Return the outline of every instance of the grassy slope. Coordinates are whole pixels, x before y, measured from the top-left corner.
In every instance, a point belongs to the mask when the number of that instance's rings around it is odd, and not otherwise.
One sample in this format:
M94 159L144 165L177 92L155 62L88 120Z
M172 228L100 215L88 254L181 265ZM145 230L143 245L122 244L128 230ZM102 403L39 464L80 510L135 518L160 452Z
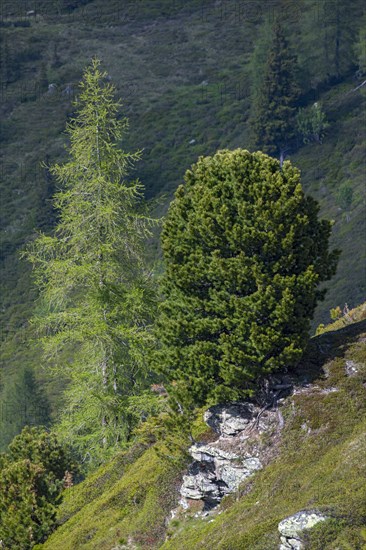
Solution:
M128 464L130 457L122 455L118 456L114 461L101 469L80 485L71 489L60 511L60 520L65 521L67 517L72 516L43 547L47 549L58 550L79 548L110 549L114 544L126 542L131 535L144 548L154 548L162 538L165 528L165 519L175 502L175 492L181 465L164 463L157 456L151 447L142 454L140 449L131 450L137 457L132 464Z
M312 339L300 369L321 391L310 388L287 399L283 411L285 422L279 456L273 463L257 474L249 493L244 483L238 493L223 501L220 514L204 519L190 517L173 522L169 528L169 540L164 542L166 531L164 519L178 500L177 488L185 459L173 463L159 460L152 449L131 451L137 458L120 456L69 492L60 510L60 521L65 523L53 534L42 548L53 550L81 548L103 550L130 540L137 548L148 549L158 548L184 550L217 548L223 550L272 550L278 546L277 524L283 518L304 508L317 508L335 518L314 532L307 546L310 550L354 550L363 548L362 528L366 526L366 465L364 459L366 448L366 345L365 307L353 316L362 320ZM345 361L354 361L359 369L357 375L350 377L345 376ZM337 391L325 392L336 387Z

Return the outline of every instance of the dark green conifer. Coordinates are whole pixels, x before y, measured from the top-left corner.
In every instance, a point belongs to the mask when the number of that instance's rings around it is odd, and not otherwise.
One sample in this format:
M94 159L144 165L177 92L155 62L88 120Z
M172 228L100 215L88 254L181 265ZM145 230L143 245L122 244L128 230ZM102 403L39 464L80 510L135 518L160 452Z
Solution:
M66 473L70 480L70 471L76 474L76 468L71 456L70 449L61 445L53 433L49 433L40 427L34 428L27 427L10 443L7 454L0 454L0 548L19 550L27 550L33 548L35 544L43 542L55 526L56 520L56 507L60 502Z
M260 377L281 368L294 366L300 358L308 337L310 322L318 300L324 296L325 290L318 290L319 283L330 278L335 272L338 252L328 252L328 242L331 230L330 222L318 219L319 206L315 200L303 194L299 171L286 160L281 171L279 161L259 152L253 154L238 148L234 151L220 151L212 157L201 157L185 175L186 184L179 187L168 213L162 235L162 244L166 265L163 288L165 298L161 306L158 328L160 347L155 358L157 367L171 383L170 392L178 409L239 398L252 393Z
M273 29L273 41L267 57L262 84L253 99L254 103L252 123L256 147L271 155L281 155L295 136L295 122L296 106L300 91L296 81L296 58L290 51L288 42L281 26L277 21Z

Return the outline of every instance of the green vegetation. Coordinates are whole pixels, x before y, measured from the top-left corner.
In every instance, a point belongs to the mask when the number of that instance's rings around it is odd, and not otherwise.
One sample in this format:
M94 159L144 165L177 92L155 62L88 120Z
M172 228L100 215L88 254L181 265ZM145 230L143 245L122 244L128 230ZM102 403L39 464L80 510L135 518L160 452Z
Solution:
M295 120L296 108L300 93L300 90L296 81L297 73L297 66L296 57L289 51L289 44L278 20L273 29L273 40L267 55L263 80L257 94L253 98L253 114L252 123L255 140L255 146L266 153L283 156L295 136Z
M28 247L27 257L33 265L41 300L40 312L32 319L40 334L44 357L52 371L68 381L64 397L66 404L57 430L80 452L82 461L88 460L93 464L127 440L133 418L129 410L130 397L140 394L148 385L149 374L143 361L151 340L148 329L154 309L154 288L143 261L143 242L149 234L149 224L153 223L138 205L142 192L138 181L126 182L126 171L140 155L127 153L116 147L127 125L127 120L116 118L120 104L113 100L114 88L109 84L103 83L107 75L99 70L100 61L94 60L85 72L77 105L77 114L68 124L67 131L70 137L70 160L62 165L57 164L50 168L50 173L55 176L59 189L54 198L54 205L59 218L52 237L41 233Z
M366 15L364 15L361 28L360 26L358 42L357 40L355 47L355 51L357 56L357 60L360 73L364 76L366 73L366 19Z
M311 531L309 550L325 550L362 548L366 519L366 475L364 457L366 450L366 403L364 397L366 378L366 361L365 348L366 328L365 305L352 313L357 322L311 339L306 353L296 371L311 384L287 399L283 411L285 422L281 438L280 453L275 461L242 485L237 493L225 499L220 506L220 514L198 519L191 513L180 515L166 527L164 519L177 504L177 489L186 461L177 454L175 461L159 459L153 449L140 445L120 455L88 477L85 481L66 492L58 513L58 521L62 524L41 548L71 550L77 547L84 549L106 549L127 543L145 550L156 548L172 549L215 548L223 550L272 550L279 545L278 522L301 509L319 509L333 518ZM355 376L346 376L346 360L357 363L358 371ZM204 429L200 426L193 434L198 441L204 440ZM167 531L170 539L164 542Z
M221 505L223 512L210 520L189 520L180 524L171 540L162 546L163 550L201 548L267 550L271 550L279 544L277 525L284 518L302 509L320 509L331 517L332 521L319 526L309 538L312 542L305 548L323 550L363 548L361 531L366 522L366 492L364 455L366 450L365 430L366 426L366 403L364 398L366 375L365 334L366 326L364 322L348 326L340 331L325 334L312 340L300 367L302 372L320 389L305 389L288 399L284 414L285 422L280 454L276 460L249 482L250 491L247 495L248 484L244 483L238 494L228 498ZM345 367L346 361L354 361L358 367L358 374L352 377L346 377Z
M254 75L261 76L271 36L264 27L265 19L271 19L280 2L272 2L268 13L265 5L248 4L243 12L228 4L220 7L210 0L203 6L201 1L173 2L165 0L128 3L122 7L118 0L94 0L82 6L76 2L72 12L63 3L37 2L37 16L26 18L23 1L4 2L2 19L10 25L3 27L0 42L0 57L15 74L6 84L3 78L0 135L3 157L0 181L1 204L0 259L0 319L2 327L1 385L22 369L39 364L39 355L29 354L26 348L31 335L24 332L24 323L31 315L36 294L30 283L30 266L19 260L19 250L37 228L46 231L56 222L50 199L55 190L55 182L41 162L52 164L65 160L63 128L73 109L71 102L77 93L76 85L93 54L101 58L116 88L117 95L124 98L124 110L130 121L130 132L123 137L126 150L144 149L142 160L136 165L133 177L139 177L150 197L164 192L171 197L187 168L201 155L210 155L223 148L249 148L250 140L248 120L252 107L249 95ZM334 37L333 1L319 2L302 0L280 6L281 19L292 50L298 58L301 89L306 95L301 104L302 108L320 100L330 125L324 145L310 144L292 153L291 161L301 169L304 189L321 202L321 216L335 219L333 245L343 251L336 276L325 300L317 309L315 325L326 320L329 309L336 303L357 305L364 296L364 247L361 238L365 231L363 209L364 164L363 88L350 93L362 81L353 79L359 63L353 44L361 33L363 1L354 0L340 20L341 30L339 45L346 58L339 81L328 83L329 64L314 61L326 58L327 36ZM338 207L337 196L339 188L345 180L352 182L353 198L348 224ZM51 388L38 368L35 376L50 399L52 411L56 410L57 387ZM252 73L249 66L260 35L269 38L262 47L262 54ZM57 87L43 94L38 88L43 63L46 67L48 82ZM156 256L157 240L150 244L151 255ZM26 27L15 27L13 22L19 20L30 24ZM10 434L1 445L5 445L12 439ZM2 424L0 432L8 431ZM337 9L347 9L338 3ZM326 20L321 10L327 10Z
M354 43L357 38L358 30L362 25L360 19L365 10L360 3L356 0L348 4L327 0L320 2L316 0L308 0L298 7L303 8L301 25L302 31L298 42L299 60L303 69L303 78L315 88L320 85L335 82L354 69L357 62L355 58Z
M320 104L316 101L309 110L300 109L296 118L297 128L305 144L313 141L321 143L325 135L325 130L329 125L326 120L326 116L322 109Z
M177 489L180 483L182 471L187 463L186 450L190 441L181 432L172 439L175 449L174 455L171 454L171 449L167 448L164 441L151 444L156 440L154 435L164 421L164 415L154 421L146 422L133 445L127 451L117 454L112 461L99 468L84 481L65 492L63 501L58 510L58 522L61 526L57 530L41 548L56 550L70 550L76 548L88 548L109 549L114 545L123 545L131 541L139 548L150 549L158 547L163 543L167 528L166 519L170 512L177 504ZM193 424L192 431L195 438L202 438L209 430L199 417Z
M42 0L28 14L22 1L3 2L0 34L1 128L0 320L3 326L0 365L0 448L4 448L25 424L47 424L75 448L84 473L113 458L74 492L69 473L62 482L31 441L40 434L22 435L33 456L1 457L1 533L8 546L32 547L53 530L63 482L69 488L57 519L60 526L52 538L61 547L201 547L271 549L278 544L277 521L300 508L317 506L332 518L306 535L308 548L361 547L365 538L364 487L358 453L365 443L357 438L364 428L364 334L364 323L351 324L363 315L348 309L364 299L365 226L364 205L364 4L357 0L348 5L330 0L273 0L269 12L264 2L227 3L210 0L120 2L116 0ZM189 409L190 421L196 414L195 406L253 394L268 372L297 366L315 386L302 387L286 402L279 458L222 505L223 514L206 523L183 514L166 528L166 517L173 505L190 438L196 437L181 412ZM169 212L163 236L167 266L162 262L157 229L152 231L142 195L172 197L182 175L196 159ZM337 254L327 253L329 248L342 249L337 275L321 307L315 310L314 326L332 315L333 329L320 324L302 362L298 363L318 298L324 297L324 287L315 288L334 273ZM154 278L164 276L156 372L165 374L170 400L160 378L151 372L148 355L156 344L150 328L155 317L156 295ZM252 143L252 125L257 146L281 158L279 162L261 153L243 153ZM34 265L38 288L31 287L30 264L20 259L22 249ZM76 86L90 58L103 60L105 74L95 60L85 73L82 88ZM115 96L124 99L124 112L132 123L129 134ZM326 486L317 492L313 470ZM156 206L159 217L168 206ZM142 248L148 236L148 255ZM320 223L318 216L333 220Z
M163 297L158 324L158 341L162 344L155 360L159 369L174 386L170 390L183 407L233 400L254 391L259 378L286 365L290 367L297 363L307 342L311 319L318 300L324 296L325 290L317 291L317 284L332 277L335 271L338 253L327 251L331 224L324 220L318 221L318 205L312 198L304 196L298 171L288 161L280 168L280 162L263 154L238 149L234 151L221 151L212 157L201 157L185 175L185 186L179 187L167 215L162 234L162 245L166 267L162 283Z
M56 508L61 499L61 495L65 482L65 474L69 476L69 483L77 470L72 460L70 451L59 443L55 435L40 428L26 428L11 442L7 453L0 455L0 533L1 547L7 549L21 550L32 548L36 543L44 541L55 526Z

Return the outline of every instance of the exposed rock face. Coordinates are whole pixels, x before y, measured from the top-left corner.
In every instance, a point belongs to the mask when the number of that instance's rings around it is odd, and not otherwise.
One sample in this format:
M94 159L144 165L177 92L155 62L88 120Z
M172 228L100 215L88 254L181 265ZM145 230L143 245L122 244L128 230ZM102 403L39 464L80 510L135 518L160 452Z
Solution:
M263 468L260 460L256 457L243 458L238 455L213 446L203 445L195 445L191 447L190 452L195 461L190 465L188 475L183 477L183 482L180 493L184 498L203 500L210 506L216 504L226 495L237 490L242 481L253 474L257 470Z
M267 411L261 415L262 411L252 403L235 403L226 406L218 405L211 408L204 414L205 422L220 436L217 440L209 444L195 444L188 450L194 460L184 477L180 491L184 504L184 499L203 501L206 510L216 506L224 496L238 490L239 484L264 466L261 451L264 446L259 437L262 433L279 425L279 419L276 411Z
M301 536L302 531L306 529L310 529L318 523L327 519L327 517L318 512L313 510L314 511L301 511L292 516L286 518L279 523L278 527L281 543L278 550L303 550L305 547L302 541Z
M231 436L236 434L245 429L248 425L253 416L256 407L250 403L237 403L227 406L221 405L213 406L204 413L204 420L215 432L221 435Z

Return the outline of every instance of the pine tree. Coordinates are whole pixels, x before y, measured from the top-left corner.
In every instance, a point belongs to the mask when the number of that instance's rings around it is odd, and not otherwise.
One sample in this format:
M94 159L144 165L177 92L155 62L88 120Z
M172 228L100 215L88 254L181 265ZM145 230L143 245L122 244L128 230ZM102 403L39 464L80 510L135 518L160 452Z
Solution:
M106 82L106 73L100 72L98 60L94 60L85 72L77 105L77 116L66 126L70 140L70 160L62 165L55 164L50 170L60 189L54 196L54 206L60 218L52 236L40 235L28 249L27 256L33 265L42 305L34 321L40 332L45 358L55 373L70 380L65 396L65 407L57 430L72 441L86 459L98 461L128 438L131 426L128 410L129 399L146 386L147 375L143 355L151 340L148 329L154 307L155 297L151 276L144 264L143 246L153 220L148 218L142 206L142 185L137 181L126 182L127 172L140 157L140 153L127 153L117 147L121 137L127 128L127 120L118 116L120 105L114 98L114 87Z
M271 155L282 155L295 135L295 122L296 106L300 91L296 82L296 75L297 69L296 58L290 51L288 42L280 25L277 21L273 28L273 39L271 47L268 53L266 65L264 71L264 77L260 88L253 97L253 112L251 117L255 143L256 147Z
M239 148L234 151L220 151L212 157L201 157L185 175L185 185L180 186L170 207L162 233L162 244L166 265L166 273L163 279L163 294L165 298L161 305L157 331L160 347L155 356L156 368L164 374L170 384L169 392L176 410L189 410L196 405L235 399L252 394L260 378L275 370L296 365L307 341L310 324L318 300L323 298L325 291L317 288L319 283L330 278L335 273L338 251L328 252L328 244L331 228L330 222L318 219L319 207L315 200L303 194L299 171L286 160L281 170L279 161L259 152L252 154Z
M1 405L0 408L0 448L5 448L9 443L22 429L25 425L50 425L50 419L51 409L45 393L44 389L36 378L33 370L29 367L20 367L11 375L9 372L4 379L4 385L1 391L0 396Z
M40 428L31 428L27 427L12 441L6 454L0 455L0 538L1 542L0 547L18 550L32 549L36 543L44 542L56 523L56 507L60 501L64 483L65 472L76 471L69 449L60 444L55 435Z
M362 19L362 24L359 30L358 39L355 45L355 51L357 60L358 68L361 77L366 74L366 12Z
M249 64L249 73L251 93L252 98L257 97L261 92L263 81L263 74L267 61L268 53L271 47L272 39L273 24L271 20L271 17L267 16L261 26L259 27L255 42L253 51L250 57Z

